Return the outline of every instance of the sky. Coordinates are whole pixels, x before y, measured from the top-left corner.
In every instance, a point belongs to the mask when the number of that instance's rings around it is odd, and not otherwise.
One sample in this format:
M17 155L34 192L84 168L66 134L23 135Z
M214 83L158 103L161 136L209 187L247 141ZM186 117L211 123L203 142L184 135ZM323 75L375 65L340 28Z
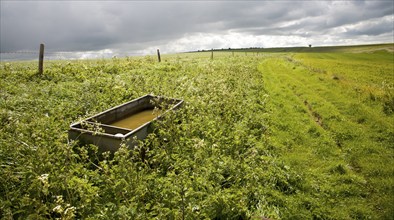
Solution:
M5 52L28 51L37 51L40 43L45 43L45 52L67 52L58 56L73 56L79 58L89 58L97 56L113 56L154 54L159 47L162 54L217 48L272 47L312 46L322 46L388 43L394 43L394 4L392 0L322 1L305 0L301 1L272 1L268 0L258 1L105 1L57 1L0 0L0 52Z

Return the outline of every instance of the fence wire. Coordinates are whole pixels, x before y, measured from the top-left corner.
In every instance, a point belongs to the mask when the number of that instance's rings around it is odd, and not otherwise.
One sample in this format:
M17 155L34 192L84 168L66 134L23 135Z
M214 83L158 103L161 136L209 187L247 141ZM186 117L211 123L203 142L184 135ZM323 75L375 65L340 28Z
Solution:
M101 59L117 57L138 56L142 56L147 54L136 52L121 52L123 53L116 52L94 51L53 51L49 50L44 52L44 60L67 60L90 59ZM0 61L8 61L29 60L38 60L39 55L39 51L33 51L28 50L24 51L10 51L0 52Z

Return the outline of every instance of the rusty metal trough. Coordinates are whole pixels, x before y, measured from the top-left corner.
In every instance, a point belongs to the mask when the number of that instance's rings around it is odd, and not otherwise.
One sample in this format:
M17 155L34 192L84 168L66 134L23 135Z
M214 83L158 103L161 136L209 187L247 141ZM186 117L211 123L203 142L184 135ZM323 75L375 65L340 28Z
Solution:
M68 133L69 139L74 140L78 140L84 144L93 144L99 147L100 152L110 151L114 152L119 148L121 143L125 143L128 147L133 148L138 143L133 139L143 140L151 131L151 126L152 122L159 119L168 111L177 109L182 106L183 100L167 98L158 96L146 95L112 108L76 123L71 124ZM123 119L129 116L148 109L161 108L163 106L167 106L170 108L162 109L158 115L151 120L134 129L119 127L112 125L115 122Z

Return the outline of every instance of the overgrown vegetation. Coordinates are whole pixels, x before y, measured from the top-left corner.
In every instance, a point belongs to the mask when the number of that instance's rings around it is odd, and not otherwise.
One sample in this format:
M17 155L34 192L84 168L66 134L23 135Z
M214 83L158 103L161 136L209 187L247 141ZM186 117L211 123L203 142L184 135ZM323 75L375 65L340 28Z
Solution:
M189 54L166 56L160 64L150 57L84 61L55 61L47 63L43 76L36 74L36 64L25 62L0 63L0 102L0 215L6 219L46 218L77 219L262 219L344 219L355 218L390 219L393 215L393 155L394 117L390 102L393 96L392 53L381 52L373 54L257 54L251 55L224 53L215 56L213 60L202 54ZM185 103L182 109L166 116L165 120L156 123L154 131L134 151L123 147L114 155L98 155L96 146L79 146L67 140L68 125L73 122L148 93L183 99Z

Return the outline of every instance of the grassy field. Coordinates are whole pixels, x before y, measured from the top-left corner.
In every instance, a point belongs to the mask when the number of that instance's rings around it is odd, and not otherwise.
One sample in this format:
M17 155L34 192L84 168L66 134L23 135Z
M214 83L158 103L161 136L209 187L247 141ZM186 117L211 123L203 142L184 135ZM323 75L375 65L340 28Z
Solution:
M0 217L6 219L45 219L49 218L76 219L331 219L393 219L394 213L394 93L394 66L392 44L387 44L316 51L289 51L256 52L215 52L211 61L210 52L164 55L160 64L152 57L75 61L46 61L44 75L37 74L35 62L0 63ZM96 146L82 146L67 140L67 129L71 123L148 93L183 99L186 103L180 111L170 114L163 121L155 123L155 130L133 151L123 147L114 155L98 155Z
M271 144L279 148L281 153L280 157L290 167L303 174L306 191L313 197L306 197L311 209L320 209L331 212L335 219L360 218L370 217L380 219L390 218L393 214L392 207L393 201L393 176L394 172L393 161L394 126L393 109L393 65L392 54L379 53L375 54L320 54L299 54L275 56L265 59L259 66L265 82L265 88L270 97L271 119L273 123L271 127Z

